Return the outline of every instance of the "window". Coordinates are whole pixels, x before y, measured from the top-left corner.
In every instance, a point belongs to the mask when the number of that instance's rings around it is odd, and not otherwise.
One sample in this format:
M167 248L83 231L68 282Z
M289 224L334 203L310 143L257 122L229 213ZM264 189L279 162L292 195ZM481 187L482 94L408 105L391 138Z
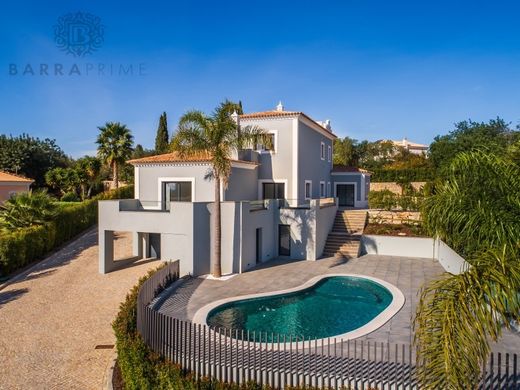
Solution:
M331 184L329 181L327 184L327 197L330 197L328 198L332 197L331 190Z
M305 183L305 199L307 199L307 200L312 198L312 181L308 180L306 180Z
M320 183L320 197L323 198L325 197L325 183L326 182L322 181Z
M163 182L163 197L165 204L166 209L169 209L170 205L170 202L192 202L192 182Z
M271 132L265 136L270 139L270 145L261 143L258 143L256 149L260 151L271 152L276 152L276 150L277 134L274 132Z
M285 197L285 184L283 183L263 183L263 199L284 199Z
M321 147L320 154L321 159L324 160L325 158L325 145L322 141L321 143Z
M332 149L331 146L328 146L328 162L331 162L332 153Z

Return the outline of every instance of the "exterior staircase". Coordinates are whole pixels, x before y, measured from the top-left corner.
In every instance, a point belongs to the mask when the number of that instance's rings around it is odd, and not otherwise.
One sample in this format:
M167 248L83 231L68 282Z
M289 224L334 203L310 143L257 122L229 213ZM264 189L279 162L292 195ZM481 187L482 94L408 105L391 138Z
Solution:
M360 246L360 239L366 224L368 214L366 211L346 210L338 210L334 222L332 230L328 236L323 253L323 257L331 257L354 258L358 257Z

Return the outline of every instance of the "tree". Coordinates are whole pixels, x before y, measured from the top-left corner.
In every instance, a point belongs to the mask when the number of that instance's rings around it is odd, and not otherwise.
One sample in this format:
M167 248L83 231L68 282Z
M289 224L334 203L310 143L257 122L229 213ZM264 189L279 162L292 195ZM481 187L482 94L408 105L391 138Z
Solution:
M75 161L75 170L78 176L82 199L90 198L92 191L92 189L96 183L99 177L101 169L101 162L98 158L89 156L85 156Z
M165 111L160 117L159 122L158 128L155 140L155 150L156 154L162 154L168 152L169 148L169 136L167 126L167 116Z
M16 137L4 135L0 135L0 169L10 172L21 174L35 180L34 186L40 187L45 185L45 173L49 170L58 167L66 167L70 165L70 161L54 140L48 139L41 140L25 134Z
M418 347L418 377L425 389L471 389L476 387L480 374L479 368L485 363L490 351L489 341L498 341L503 325L509 327L510 320L520 320L520 261L520 190L520 168L508 159L490 152L476 151L461 153L452 160L446 180L436 186L435 193L424 202L423 218L429 233L442 239L464 256L471 266L469 270L459 275L446 275L423 288L414 323L415 331L415 342Z
M126 160L128 160L132 153L133 137L130 130L124 125L117 122L107 122L105 126L99 127L100 133L97 138L98 150L98 157L112 169L113 173L113 180L115 189L119 187L119 166L124 164Z
M58 190L63 195L68 192L75 192L80 184L80 178L77 171L72 168L58 168L60 167L49 170L45 175L46 184L51 188Z
M257 127L251 126L243 127L239 129L236 123L229 114L232 102L226 101L218 106L210 117L199 111L190 111L184 114L180 119L177 131L174 135L172 142L172 149L178 153L182 158L187 157L201 155L211 160L211 168L207 175L208 179L214 180L214 196L215 196L213 225L214 233L214 253L212 267L212 274L216 277L221 277L221 210L220 187L222 182L226 187L231 171L231 160L233 152L260 142L270 145L271 140L266 131Z
M337 165L354 166L359 166L359 152L357 148L358 144L358 141L348 137L342 139L338 138L334 142L333 163Z
M509 124L502 119L497 118L488 122L461 121L455 124L455 129L446 135L435 137L434 141L430 146L429 153L429 157L434 167L441 173L445 172L448 168L452 160L460 153L484 148L493 153L498 154L505 153L508 146L520 138L520 132L512 130Z
M48 195L45 190L36 190L38 191L21 192L15 195L1 205L0 206L0 228L9 231L25 228L32 226L45 224L47 222L52 220L56 214L56 207L53 198Z

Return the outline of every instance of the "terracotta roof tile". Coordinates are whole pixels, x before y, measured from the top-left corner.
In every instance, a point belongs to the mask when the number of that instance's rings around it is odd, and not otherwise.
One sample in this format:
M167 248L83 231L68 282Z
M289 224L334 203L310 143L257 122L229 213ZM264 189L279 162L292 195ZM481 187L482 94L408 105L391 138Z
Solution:
M34 182L34 180L23 177L23 176L3 171L0 170L0 182L13 182L30 183Z
M181 157L177 152L169 153L130 160L126 162L133 164L146 164L161 163L184 162L210 162L212 156L208 153L201 153L187 157L187 156ZM230 161L255 165L259 165L257 163L249 161L239 160L232 160Z
M336 137L331 130L326 129L323 125L318 122L302 112L296 111L284 111L273 110L269 111L264 111L245 114L240 115L240 119L259 119L266 118L287 117L302 116L314 123L318 126L325 131L329 133L333 136Z

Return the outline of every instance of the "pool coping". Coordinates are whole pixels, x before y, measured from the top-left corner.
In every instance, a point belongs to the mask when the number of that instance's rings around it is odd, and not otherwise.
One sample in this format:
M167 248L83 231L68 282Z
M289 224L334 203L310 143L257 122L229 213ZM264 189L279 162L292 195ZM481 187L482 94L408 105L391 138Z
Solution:
M349 277L363 278L375 282L388 289L392 295L392 301L383 311L366 324L354 330L341 334L319 339L312 339L312 341L330 339L337 341L345 341L355 339L366 335L378 329L385 324L394 316L399 312L404 305L406 300L404 294L394 285L381 279L366 275L347 273L329 273L316 276L299 286L288 289L244 295L221 299L208 304L197 310L192 320L193 323L208 326L207 321L208 314L217 307L234 301L272 296L296 292L312 287L320 281L325 278L342 276ZM256 342L249 342L255 344L271 345L272 348L277 345L282 346L285 344L294 344L289 342L284 343ZM302 341L295 343L304 348L309 341Z

